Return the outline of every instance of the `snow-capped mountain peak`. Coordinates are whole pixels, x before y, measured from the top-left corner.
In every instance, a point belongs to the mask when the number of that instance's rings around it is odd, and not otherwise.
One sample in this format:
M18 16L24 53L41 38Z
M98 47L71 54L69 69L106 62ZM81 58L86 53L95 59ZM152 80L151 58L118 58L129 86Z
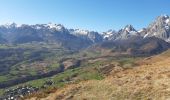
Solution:
M162 15L158 17L157 20L157 21L162 22L165 24L168 24L170 21L170 17L167 15Z
M61 31L66 28L64 26L60 24L49 23L44 26L48 27L50 29L55 29L59 31Z
M33 25L23 24L22 25L14 23L15 22L4 24L5 25L0 25L0 28L3 30L0 33L5 33L4 31L8 31L7 33L12 33L16 31L21 31L24 33L30 34L31 33L39 32L39 34L43 32L46 33L61 33L60 35L64 36L63 33L67 34L65 35L71 35L69 36L77 37L80 39L87 40L94 43L103 41L104 40L118 40L127 39L130 37L141 37L145 38L154 36L165 40L168 41L170 41L170 17L167 15L162 15L158 17L157 18L152 24L151 23L148 27L138 31L131 25L127 25L123 28L117 32L113 30L109 30L105 32L101 33L96 32L87 30L79 29L68 29L63 26L64 25L51 23L45 24L37 24ZM45 36L48 35L50 36L52 34L45 34ZM23 32L24 31L26 32Z
M165 19L169 18L169 16L165 14L161 16L165 18Z
M116 31L114 30L110 30L112 29L108 30L107 32L103 32L103 34L102 34L104 39L112 37L115 33L116 35Z
M126 25L124 29L126 31L130 33L135 32L137 32L133 27L132 25Z
M144 31L144 29L142 29L138 31L139 33Z
M87 30L75 29L74 32L75 34L80 35L87 35L91 32Z
M120 30L119 32L125 36L130 35L137 35L137 33L138 33L132 25L126 25L124 29Z
M0 25L7 28L17 27L16 28L23 26L21 24L17 24L14 22L9 22L3 25Z
M77 29L71 29L69 30L70 34L73 34L75 36L80 37L78 38L89 40L94 43L99 42L101 42L103 38L102 37L98 32L91 31L87 30Z
M167 15L163 15L159 16L152 24L151 23L147 29L147 34L143 37L150 37L154 36L158 38L165 39L163 40L169 41L170 39L170 17Z
M163 15L162 18L166 25L167 24L170 22L170 17L167 15Z

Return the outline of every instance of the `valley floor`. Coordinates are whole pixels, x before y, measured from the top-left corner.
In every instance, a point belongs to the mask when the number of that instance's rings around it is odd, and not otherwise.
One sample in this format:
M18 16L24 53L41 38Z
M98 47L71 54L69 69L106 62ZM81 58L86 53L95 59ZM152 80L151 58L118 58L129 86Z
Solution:
M68 85L62 89L56 90L56 92L50 94L45 98L41 98L41 100L170 100L170 50L159 55L150 57L149 58L145 58L142 60L138 61L138 66L134 67L135 68L123 70L118 66L114 67L113 69L105 79L101 80L93 80L85 81L75 84ZM31 100L39 100L40 98L33 97Z

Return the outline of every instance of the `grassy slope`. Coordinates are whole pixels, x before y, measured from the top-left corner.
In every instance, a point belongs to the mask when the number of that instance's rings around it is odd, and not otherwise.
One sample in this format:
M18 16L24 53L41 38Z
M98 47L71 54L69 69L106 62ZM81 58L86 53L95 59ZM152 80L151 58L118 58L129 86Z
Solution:
M37 75L37 73L42 72L48 72L55 69L59 67L59 63L58 62L64 54L66 54L70 52L66 50L63 50L63 48L56 47L55 45L51 45L41 44L43 45L37 44L23 44L19 45L0 45L0 49L3 50L5 50L7 52L12 52L8 55L7 53L2 59L0 58L1 63L1 67L0 68L2 68L4 67L8 69L4 71L4 74L1 74L0 77L0 82L7 81L7 80L14 79L20 77L24 75ZM17 52L18 49L21 49L22 47L23 51L21 52ZM9 64L12 63L14 64ZM2 53L1 55L3 55Z
M105 74L108 74L111 70L109 70L116 66L121 66L121 68L117 68L118 70L121 69L130 69L135 66L137 66L136 60L137 61L142 58L126 57L119 57L115 56L114 58L115 53L111 54L109 50L107 53L103 51L105 53L97 52L89 52L85 51L71 55L63 56L63 54L62 50L58 49L56 50L56 47L53 48L53 46L49 46L50 50L51 50L55 49L54 52L49 51L51 56L49 56L49 54L46 55L42 54L46 57L43 60L43 62L50 64L45 70L51 70L55 69L58 65L59 64L55 62L57 62L61 59L65 58L78 59L82 59L82 62L80 67L79 68L69 69L66 71L62 73L55 75L51 77L36 80L30 81L19 85L31 85L35 87L42 87L45 82L45 81L50 80L54 81L56 83L54 85L47 88L45 89L47 90L43 90L36 94L34 95L38 95L41 97L47 96L49 94L49 90L50 91L56 88L60 88L68 84L74 83L78 83L82 81L85 81L92 82L88 80L100 80L104 78ZM22 71L23 73L27 72L32 75L36 75L36 71L35 70L40 68L30 65L29 61L24 61L22 62L21 62L12 67L15 70L11 70L14 75L17 75L18 73L15 69L19 68L19 69L23 68L19 66L23 65L28 66L24 68L26 68L29 66L31 66L27 69L23 69ZM93 82L104 84L108 87L110 87L110 84L101 83L103 82L101 81L93 81ZM1 76L3 77L0 77L1 80L6 80L4 79L8 77ZM34 48L36 47L31 47L25 44L26 48ZM104 90L105 88L103 84L103 87L99 84L99 87L102 87ZM1 89L0 92L1 95L3 93L3 89ZM27 52L24 54L28 55L31 53ZM34 61L30 64L34 63L36 63L39 61ZM10 88L14 88L17 86L11 86L13 87L8 87ZM83 83L85 82L81 83L79 84L85 84ZM109 65L110 66L105 66L105 65ZM117 72L117 70L115 71L112 72ZM56 90L52 91L54 92ZM45 46L47 49L46 45ZM105 69L107 70L102 70ZM16 77L11 77L14 78Z
M96 62L92 64L88 64L88 67L85 67L81 66L84 68L78 67L80 68L69 69L64 72L60 73L61 74L54 75L54 76L41 79L39 79L31 81L24 83L14 86L10 87L6 89L0 89L0 95L2 95L4 91L5 90L14 88L18 86L29 85L33 86L34 87L39 87L39 88L43 86L46 81L49 80L53 81L55 83L51 86L47 88L53 88L53 87L57 88L61 88L62 87L66 84L72 83L76 83L84 80L91 80L96 79L94 80L99 80L103 79L104 76L98 72L98 70L93 69L96 67L97 67L98 62ZM97 66L92 66L95 65ZM43 89L42 90L43 92Z
M51 80L55 82L56 83L52 86L48 87L48 89L45 89L51 91L50 89L54 87L55 88L60 88L66 85L67 84L74 83L78 83L82 81L91 80L100 80L104 78L105 76L105 72L107 73L107 69L106 71L104 71L102 70L104 65L111 64L117 64L117 63L123 67L126 65L133 65L133 64L136 60L135 58L125 57L123 57L123 59L115 57L108 57L103 58L97 57L95 59L96 54L92 53L87 53L86 51L86 57L84 58L88 58L83 60L80 67L72 69L69 69L64 72L51 77L36 80L30 81L19 85L30 85L34 87L42 87L47 80ZM74 58L81 59L83 58L81 58L83 54L82 53L78 53L80 54L71 55L72 60ZM39 96L47 95L47 94L42 92L44 91L43 88L41 92L40 90L40 94L38 93ZM8 88L8 89L17 87L15 86L11 87ZM91 57L92 56L95 58L91 59ZM70 58L70 57L71 56L67 57ZM45 92L47 92L46 90Z
M16 49L21 48L26 49L23 53L17 54L27 58L29 59L24 59L23 61L19 61L17 64L10 66L10 68L6 74L2 75L0 75L0 82L3 82L8 80L17 78L21 76L22 75L37 75L37 72L42 71L50 71L56 69L59 65L60 60L64 58L79 59L85 54L86 57L96 56L97 54L85 52L82 53L82 52L74 54L68 54L71 52L62 48L56 47L55 46L55 45L37 44L31 45L33 44L22 44L20 45L15 45L17 46L11 45L0 45L0 48L3 49ZM28 84L33 86L34 87L42 87L45 82L46 81L50 79L51 80L55 82L54 87L60 87L69 82L69 81L73 81L76 80L76 81L94 79L101 79L104 77L96 70L89 70L91 66L89 65L88 64L89 67L81 69L81 68L70 69L62 73L51 77L35 80L24 83L14 86L4 89L0 89L0 94L1 96L4 92L4 90L10 89L20 85L26 85ZM43 59L39 61L33 58L33 59L28 57L36 51L42 50L44 49L48 49L46 50L50 52L44 53L45 52L40 53L40 57L38 57ZM45 64L49 64L44 66L43 66L41 63ZM12 56L16 54L14 53L13 53ZM71 78L73 78L76 77L74 80ZM17 58L12 58L15 59ZM44 67L43 69L41 68Z
M78 83L80 84L75 84L69 85L63 88L58 90L54 93L49 94L49 96L44 100L59 100L63 99L76 100L84 99L91 100L106 100L110 99L117 100L153 100L165 100L170 99L170 73L169 75L170 69L170 51L166 51L168 52L165 52L160 55L147 58L139 61L138 63L138 67L133 68L131 69L116 71L115 73L114 69L109 76L103 80L99 80L99 81L94 80L83 82ZM32 98L33 100L37 98Z

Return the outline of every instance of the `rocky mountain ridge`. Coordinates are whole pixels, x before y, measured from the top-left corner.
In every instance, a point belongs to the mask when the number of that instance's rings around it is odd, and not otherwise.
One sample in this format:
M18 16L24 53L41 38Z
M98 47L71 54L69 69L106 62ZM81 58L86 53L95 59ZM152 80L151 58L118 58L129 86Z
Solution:
M30 25L24 24L20 25L15 23L11 23L3 25L0 25L0 43L2 44L6 44L10 43L11 44L39 42L57 43L59 45L64 46L70 48L75 48L80 49L85 48L93 44L94 44L109 40L113 41L122 40L127 40L132 37L138 37L142 38L155 37L162 39L168 42L170 42L170 17L167 15L161 15L151 24L146 28L144 28L138 31L131 25L127 25L123 28L116 32L115 30L110 30L106 32L101 33L93 31L78 29L68 29L62 25L60 24L52 24L54 23L42 24Z

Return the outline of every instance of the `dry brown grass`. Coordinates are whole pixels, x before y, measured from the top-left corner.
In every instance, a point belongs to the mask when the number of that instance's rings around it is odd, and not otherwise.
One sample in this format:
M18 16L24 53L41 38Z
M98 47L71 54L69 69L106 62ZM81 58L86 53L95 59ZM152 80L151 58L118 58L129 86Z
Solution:
M103 80L94 80L78 83L80 84L75 84L69 85L63 89L57 90L55 93L49 94L49 96L41 100L170 100L170 51L168 51L160 55L151 57L138 62L139 66L132 69L122 70L116 73L115 74L114 70L112 71L110 76L109 76ZM33 99L36 100L36 98Z

